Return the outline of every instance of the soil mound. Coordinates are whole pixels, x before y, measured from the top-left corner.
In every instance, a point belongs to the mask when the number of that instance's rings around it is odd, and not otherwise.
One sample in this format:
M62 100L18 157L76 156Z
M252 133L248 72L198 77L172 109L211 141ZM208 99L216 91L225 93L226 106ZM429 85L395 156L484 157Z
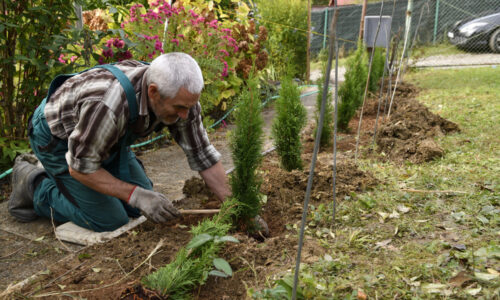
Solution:
M409 84L405 84L400 88L404 91L397 92L392 108L390 119L381 125L376 137L376 141L380 152L382 152L390 159L397 162L401 162L406 160L416 163L420 163L432 160L443 155L445 151L434 141L434 137L444 135L453 132L459 131L458 125L445 119L440 116L429 111L429 109L419 102L412 96L416 94L416 89ZM413 92L409 91L413 88Z

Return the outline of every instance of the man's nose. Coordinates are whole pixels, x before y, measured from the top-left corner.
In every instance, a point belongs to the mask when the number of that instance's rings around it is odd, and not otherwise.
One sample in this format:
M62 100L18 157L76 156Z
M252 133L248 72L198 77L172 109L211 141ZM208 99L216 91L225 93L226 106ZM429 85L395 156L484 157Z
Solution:
M186 120L188 116L188 112L190 111L186 110L184 111L180 111L177 113L180 118L184 120Z

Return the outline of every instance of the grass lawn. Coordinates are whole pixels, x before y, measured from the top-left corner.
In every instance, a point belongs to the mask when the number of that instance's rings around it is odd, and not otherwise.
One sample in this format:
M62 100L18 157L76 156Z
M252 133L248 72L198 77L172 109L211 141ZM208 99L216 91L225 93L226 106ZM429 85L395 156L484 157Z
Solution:
M445 150L445 156L435 161L418 165L408 163L403 166L372 160L361 160L360 166L375 175L381 182L374 190L361 194L351 194L338 205L335 230L335 241L318 238L317 231L331 228L331 210L325 207L312 208L309 219L317 224L307 230L308 234L319 240L328 252L318 263L301 267L301 292L306 298L313 299L376 299L438 299L451 298L498 299L500 291L500 133L500 99L500 68L476 68L453 70L424 70L411 73L406 76L406 81L414 83L422 89L418 99L433 111L450 120L459 124L462 132L439 138L438 142ZM269 289L263 293L270 298L274 291L285 288L284 281L274 281L270 278ZM414 189L422 192L407 192L402 189Z

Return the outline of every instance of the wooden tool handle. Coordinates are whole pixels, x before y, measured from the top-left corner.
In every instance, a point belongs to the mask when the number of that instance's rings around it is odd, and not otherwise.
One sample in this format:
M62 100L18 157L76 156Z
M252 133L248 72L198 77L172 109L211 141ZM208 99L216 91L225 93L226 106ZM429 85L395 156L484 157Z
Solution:
M212 214L219 213L220 209L179 209L179 211L182 215L193 214Z

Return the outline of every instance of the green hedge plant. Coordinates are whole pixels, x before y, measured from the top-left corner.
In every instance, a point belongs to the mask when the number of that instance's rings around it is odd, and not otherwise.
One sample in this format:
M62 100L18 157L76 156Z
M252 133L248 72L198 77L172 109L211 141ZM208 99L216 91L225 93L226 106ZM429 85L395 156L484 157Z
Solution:
M243 89L238 102L238 107L234 113L236 128L231 132L230 143L234 166L235 168L230 179L230 183L232 188L232 197L238 200L240 208L239 222L247 227L250 232L254 231L254 218L260 213L260 190L261 180L257 173L262 158L263 132L263 120L261 114L261 102L259 96L258 82L256 78L249 78L247 87Z
M326 147L332 144L333 137L334 123L333 125L334 117L334 107L332 103L332 94L329 89L327 96L326 102L324 119L322 131L320 139L320 147ZM316 99L315 120L315 127L314 136L316 135L316 131L319 125L319 119L322 101L323 94L323 90L326 74L326 64L324 64L322 68L323 70L322 75L316 82L319 91Z
M301 139L301 132L305 125L307 115L306 110L300 99L300 92L298 87L290 77L283 79L279 97L276 102L275 107L276 115L272 127L272 134L277 152L280 158L282 168L288 171L295 169L302 169L302 165L301 154L302 150Z
M367 77L367 56L365 48L362 42L359 40L357 49L351 57L347 61L347 63L344 83L339 87L339 95L340 101L338 111L338 124L339 130L347 131L348 129L349 122L355 114L356 111L362 103Z

